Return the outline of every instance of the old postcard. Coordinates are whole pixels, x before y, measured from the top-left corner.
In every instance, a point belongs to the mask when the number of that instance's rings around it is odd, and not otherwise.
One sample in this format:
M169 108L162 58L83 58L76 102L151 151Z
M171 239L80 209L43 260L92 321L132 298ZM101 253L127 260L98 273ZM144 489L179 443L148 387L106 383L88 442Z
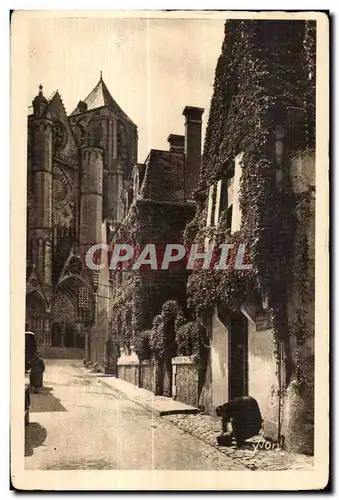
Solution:
M18 11L13 14L11 36L12 245L11 322L11 477L15 489L26 490L301 490L325 488L329 475L329 185L329 19L323 12L127 12Z

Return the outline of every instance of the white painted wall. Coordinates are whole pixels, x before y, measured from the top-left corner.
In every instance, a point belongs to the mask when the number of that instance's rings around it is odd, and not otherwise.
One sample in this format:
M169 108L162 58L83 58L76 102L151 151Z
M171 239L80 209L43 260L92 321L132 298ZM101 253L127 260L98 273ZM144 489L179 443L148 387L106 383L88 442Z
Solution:
M264 420L265 435L273 439L277 439L278 429L278 378L276 373L277 367L276 359L274 353L273 333L272 329L268 329L260 331L256 331L255 326L252 322L248 321L248 385L249 395L257 400Z
M211 356L212 382L212 404L215 406L221 405L228 401L228 330L220 321L216 313L215 313L212 320Z

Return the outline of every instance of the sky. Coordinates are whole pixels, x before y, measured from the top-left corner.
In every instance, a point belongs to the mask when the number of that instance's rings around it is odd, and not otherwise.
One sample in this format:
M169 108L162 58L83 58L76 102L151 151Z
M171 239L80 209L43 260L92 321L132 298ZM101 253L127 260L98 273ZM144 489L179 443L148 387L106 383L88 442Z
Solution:
M43 19L31 19L29 23L29 78L27 90L27 106L31 105L33 98L37 93L39 84L43 85L44 94L48 99L54 91L59 90L68 115L74 110L78 102L86 97L98 82L102 70L103 78L110 92L119 105L138 127L139 136L138 161L143 163L150 149L168 149L167 137L170 133L184 134L184 119L182 112L186 105L206 108L203 117L203 135L206 128L216 66L224 36L224 19L137 19L56 17Z

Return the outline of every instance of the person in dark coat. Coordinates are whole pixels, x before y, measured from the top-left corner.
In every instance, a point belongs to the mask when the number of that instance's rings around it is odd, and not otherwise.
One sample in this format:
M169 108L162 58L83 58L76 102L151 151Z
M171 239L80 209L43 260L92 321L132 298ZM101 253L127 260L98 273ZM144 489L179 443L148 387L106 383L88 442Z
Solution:
M263 422L259 406L256 400L249 396L236 398L223 405L217 407L216 412L218 416L222 417L222 431L223 435L227 432L229 422L232 427L231 437L235 437L238 447L242 446L245 440L257 435L258 435L262 426Z
M36 394L37 393L38 393L40 388L43 386L43 374L45 370L45 365L43 360L39 355L37 352L33 357L30 364L30 385Z

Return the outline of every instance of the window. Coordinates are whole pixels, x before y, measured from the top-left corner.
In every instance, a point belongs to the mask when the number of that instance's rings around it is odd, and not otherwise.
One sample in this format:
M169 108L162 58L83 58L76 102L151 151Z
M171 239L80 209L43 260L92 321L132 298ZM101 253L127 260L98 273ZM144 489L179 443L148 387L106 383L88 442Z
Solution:
M227 210L227 220L226 225L227 229L231 230L232 226L232 222L233 208L233 203Z
M223 180L221 184L220 203L220 214L228 209L228 188L227 181L225 180Z
M205 225L209 226L211 225L213 208L214 204L214 185L211 185L209 188L208 204L207 215L207 224Z
M88 288L84 286L83 286L79 288L78 297L78 301L79 317L80 321L85 322L89 319L90 312L89 303L89 295Z
M232 213L231 230L233 234L235 232L241 229L241 213L239 200L240 194L240 186L242 170L242 162L243 154L241 153L235 157L235 171L233 183L233 194L232 204L233 206ZM231 204L229 202L229 207Z
M83 308L88 307L89 297L88 291L87 287L84 286L79 289L79 304L81 308Z
M219 180L216 186L216 190L214 208L214 224L216 227L219 221L220 213L220 211L221 191L223 182L222 180Z

